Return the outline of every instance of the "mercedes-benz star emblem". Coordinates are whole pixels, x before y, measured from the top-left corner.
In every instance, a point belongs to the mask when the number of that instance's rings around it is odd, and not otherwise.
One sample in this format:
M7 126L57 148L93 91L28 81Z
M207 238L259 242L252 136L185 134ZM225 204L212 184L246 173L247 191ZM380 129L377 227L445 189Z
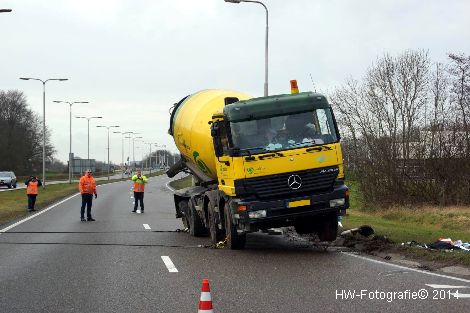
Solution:
M291 189L296 190L300 188L302 184L302 180L301 180L300 176L296 175L290 175L288 179L288 185Z

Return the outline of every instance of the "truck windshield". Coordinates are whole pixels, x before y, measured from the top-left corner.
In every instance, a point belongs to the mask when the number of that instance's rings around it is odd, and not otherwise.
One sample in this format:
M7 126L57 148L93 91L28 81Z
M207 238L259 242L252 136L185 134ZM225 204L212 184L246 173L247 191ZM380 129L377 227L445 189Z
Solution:
M240 122L230 122L232 139L234 147L238 148L242 154L253 154L262 153L270 151L277 151L333 143L338 140L337 132L334 125L331 110L332 109L317 109L310 112L299 113Z

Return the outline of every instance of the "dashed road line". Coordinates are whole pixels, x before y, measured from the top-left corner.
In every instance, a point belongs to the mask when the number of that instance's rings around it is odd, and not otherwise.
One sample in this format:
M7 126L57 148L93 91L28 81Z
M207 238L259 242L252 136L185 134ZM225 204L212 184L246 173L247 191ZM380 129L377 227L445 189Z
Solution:
M143 227L148 230L149 230L152 228L148 225L150 224L143 224Z
M177 268L175 266L172 261L169 257L170 256L161 256L161 257L167 268L169 272L178 272Z

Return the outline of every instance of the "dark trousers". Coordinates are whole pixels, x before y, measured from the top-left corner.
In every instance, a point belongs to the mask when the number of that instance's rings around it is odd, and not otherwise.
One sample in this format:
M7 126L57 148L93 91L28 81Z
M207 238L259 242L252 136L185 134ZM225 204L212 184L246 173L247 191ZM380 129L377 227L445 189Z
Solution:
M28 210L33 210L35 205L37 195L35 194L29 194L27 195L28 197Z
M87 208L87 218L91 218L91 210L92 204L93 194L82 194L82 198L81 213L81 218L84 218L85 205Z
M144 209L144 205L143 200L144 196L144 192L134 192L134 210L137 210L138 205L138 201L140 201L140 206L142 212Z

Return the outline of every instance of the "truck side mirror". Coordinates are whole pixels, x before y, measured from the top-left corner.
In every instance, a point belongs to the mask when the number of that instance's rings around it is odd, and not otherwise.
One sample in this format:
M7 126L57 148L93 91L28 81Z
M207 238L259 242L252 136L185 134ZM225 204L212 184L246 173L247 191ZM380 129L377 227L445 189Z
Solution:
M213 141L214 149L216 157L224 156L223 155L223 148L220 137L220 133L219 124L218 122L214 122L211 126L211 136L213 137Z

